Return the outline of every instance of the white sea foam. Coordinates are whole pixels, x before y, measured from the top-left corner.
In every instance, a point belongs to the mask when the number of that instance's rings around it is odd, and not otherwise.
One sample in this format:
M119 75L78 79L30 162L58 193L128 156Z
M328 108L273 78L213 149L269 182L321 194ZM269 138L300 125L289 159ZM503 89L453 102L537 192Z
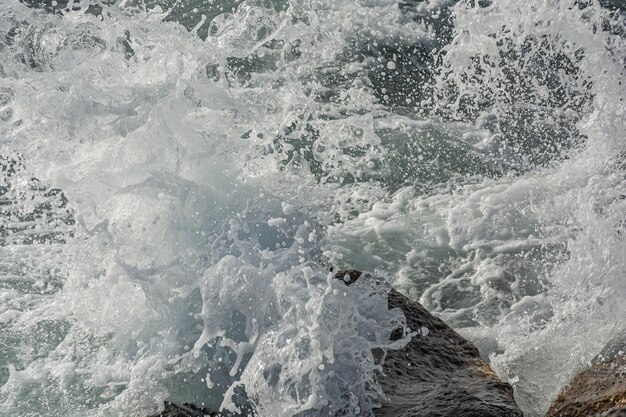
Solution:
M58 15L10 3L0 18L0 156L22 161L14 174L3 170L3 210L0 272L0 414L24 416L147 415L168 398L234 410L253 404L260 416L323 415L341 410L351 415L367 415L378 400L372 347L393 348L386 336L403 318L388 310L384 292L392 284L421 301L478 344L500 374L515 385L519 403L529 416L542 415L551 397L575 370L598 352L624 316L625 272L624 214L625 210L623 43L621 35L597 29L611 16L596 3L583 9L572 2L496 1L486 7L458 3L453 7L454 33L428 76L404 70L429 66L430 49L445 43L449 2L425 2L403 11L390 1L290 1L269 3L246 0L232 10L152 7L130 1L104 6L101 16L79 11ZM330 266L376 271L389 282L360 282L350 287L333 281ZM394 102L393 86L419 76L427 77ZM68 202L49 194L51 186L60 189ZM614 16L614 33L623 22Z

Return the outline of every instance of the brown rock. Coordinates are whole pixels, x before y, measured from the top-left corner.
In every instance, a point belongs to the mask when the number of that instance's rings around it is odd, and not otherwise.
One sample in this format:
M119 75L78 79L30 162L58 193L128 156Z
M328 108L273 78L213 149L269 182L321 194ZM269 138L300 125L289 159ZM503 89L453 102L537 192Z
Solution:
M626 334L617 337L594 359L591 366L578 373L572 380L569 385L562 390L551 406L546 417L586 417L601 414L602 417L626 417Z
M597 417L626 417L626 407L622 408L616 408L604 413L594 416Z

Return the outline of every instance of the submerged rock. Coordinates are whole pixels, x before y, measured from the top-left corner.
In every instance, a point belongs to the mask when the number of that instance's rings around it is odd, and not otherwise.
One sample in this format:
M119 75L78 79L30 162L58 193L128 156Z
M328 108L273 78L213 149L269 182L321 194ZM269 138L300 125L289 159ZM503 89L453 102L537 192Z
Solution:
M592 362L591 366L578 373L571 381L559 394L550 407L546 417L586 417L590 416L605 417L626 417L626 332L612 340L605 348Z

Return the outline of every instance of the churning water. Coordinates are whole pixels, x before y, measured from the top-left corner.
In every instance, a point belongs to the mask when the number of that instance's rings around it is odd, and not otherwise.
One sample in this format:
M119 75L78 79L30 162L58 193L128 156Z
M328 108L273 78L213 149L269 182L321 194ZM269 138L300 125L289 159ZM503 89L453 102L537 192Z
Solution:
M378 395L371 348L390 347L388 331L403 318L386 309L385 288L395 286L424 304L477 344L499 374L515 387L517 400L527 416L541 416L556 391L623 326L626 315L626 110L624 17L615 2L559 0L147 0L90 1L2 0L0 15L0 416L146 416L169 398L265 416L369 415ZM350 267L376 272L387 279L371 297L333 283L329 269Z

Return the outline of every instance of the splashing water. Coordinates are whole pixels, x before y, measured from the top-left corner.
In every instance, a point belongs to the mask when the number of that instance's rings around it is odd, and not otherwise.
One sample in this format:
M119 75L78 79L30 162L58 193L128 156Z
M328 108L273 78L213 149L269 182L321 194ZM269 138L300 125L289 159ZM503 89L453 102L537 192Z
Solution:
M374 379L379 365L370 350L399 348L407 341L388 342L388 332L404 322L400 312L387 310L385 292L393 285L419 300L479 346L496 371L515 386L517 400L527 416L541 416L558 390L623 324L626 289L626 184L624 16L614 4L591 1L510 1L270 0L69 2L6 3L0 25L0 416L146 416L168 398L260 416L370 415L381 393ZM333 281L330 268L374 270L386 280L346 287Z

